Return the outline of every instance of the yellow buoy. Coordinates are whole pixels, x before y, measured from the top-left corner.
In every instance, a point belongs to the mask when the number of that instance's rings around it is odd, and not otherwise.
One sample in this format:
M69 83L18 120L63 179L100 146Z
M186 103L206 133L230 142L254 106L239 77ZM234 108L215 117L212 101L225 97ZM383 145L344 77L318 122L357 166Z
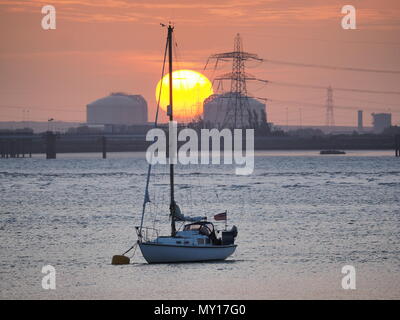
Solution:
M114 255L112 258L112 265L118 265L129 264L130 262L130 258L123 255Z

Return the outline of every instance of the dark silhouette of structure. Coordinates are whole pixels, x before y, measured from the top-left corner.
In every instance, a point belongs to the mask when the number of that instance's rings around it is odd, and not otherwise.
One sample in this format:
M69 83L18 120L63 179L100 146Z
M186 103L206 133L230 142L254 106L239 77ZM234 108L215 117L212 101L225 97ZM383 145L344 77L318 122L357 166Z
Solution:
M363 112L362 110L358 110L358 131L361 132L363 131Z
M102 145L102 158L105 159L106 159L107 155L107 139L104 135L101 139Z
M46 138L46 159L56 159L56 134L55 134L51 131L47 131L45 136Z

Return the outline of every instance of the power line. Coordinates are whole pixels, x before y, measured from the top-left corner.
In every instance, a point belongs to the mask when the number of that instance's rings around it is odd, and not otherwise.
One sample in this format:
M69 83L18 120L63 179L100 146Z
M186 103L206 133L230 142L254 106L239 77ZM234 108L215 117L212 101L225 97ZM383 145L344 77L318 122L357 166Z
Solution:
M251 32L253 33L246 33L244 34L245 36L262 37L279 38L280 39L284 38L303 41L303 40L315 42L336 43L355 45L372 45L395 46L400 46L400 42L395 42L371 41L367 41L363 40L359 41L341 40L337 39L324 39L312 37L301 37L295 36L297 37L285 36L280 34L278 35L268 34L262 33L264 34L258 34Z
M326 90L327 86L313 85L301 84L284 82L274 81L265 80L261 79L255 79L258 81L274 85L292 87L304 88L319 89ZM343 88L333 87L334 90L337 91L356 92L361 93L382 94L387 94L400 95L400 91L391 91L371 90L367 89L347 88Z
M393 74L400 74L400 70L388 70L378 69L356 68L352 67L332 66L326 65L310 64L293 62L283 61L281 60L263 59L263 61L272 63L277 64L289 65L299 67L307 67L324 69L335 70L347 71L362 72L382 73Z
M383 105L394 106L400 106L400 104L396 104L392 103L374 101L370 100L360 99L347 98L338 96L335 95L335 99L344 100L359 102L366 103L370 103Z
M292 104L299 105L304 105L312 107L322 108L326 109L326 105L322 104L318 104L301 101L285 100L276 99L264 98L255 97L255 98L269 102L276 103ZM340 105L336 105L335 103L334 107L338 109L352 110L356 110L360 109L359 107ZM370 108L363 108L363 110L376 111L380 111L385 112L388 111L384 109ZM391 111L391 113L400 113L400 111Z
M26 121L16 120L16 117L14 116L3 116L2 114L1 118L2 118L0 122L17 122L21 123L30 124L34 122L48 122L49 118L34 118ZM83 120L70 119L68 120L57 120L53 123L60 123L58 122L67 123L85 123L85 121Z
M10 106L0 105L0 108L17 109L35 110L48 111L53 111L68 112L85 113L85 111L79 110L64 109L48 108L40 108L30 107L14 106Z

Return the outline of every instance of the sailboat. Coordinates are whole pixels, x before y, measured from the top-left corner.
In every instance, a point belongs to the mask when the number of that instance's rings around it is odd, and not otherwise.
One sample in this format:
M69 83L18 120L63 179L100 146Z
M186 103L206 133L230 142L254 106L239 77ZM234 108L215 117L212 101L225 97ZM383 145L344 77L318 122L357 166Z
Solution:
M148 190L151 171L151 164L149 164L147 175L146 187L140 226L136 227L138 239L137 243L145 260L149 263L169 263L192 262L219 260L224 260L233 254L237 246L234 242L238 232L235 226L228 230L225 223L225 230L221 231L220 237L213 223L207 221L207 217L190 217L184 216L175 200L174 187L174 164L169 163L170 197L169 210L170 208L171 234L164 236L158 236L152 239L148 236L150 228L143 227L146 204L150 202ZM167 112L171 123L173 120L173 83L172 74L173 68L172 64L173 34L174 27L169 23L168 30L166 49L164 56L164 66L168 49L169 77L169 104ZM227 211L214 215L215 220L227 220ZM176 224L180 222L184 224L182 230L177 230ZM157 117L155 123L157 126Z

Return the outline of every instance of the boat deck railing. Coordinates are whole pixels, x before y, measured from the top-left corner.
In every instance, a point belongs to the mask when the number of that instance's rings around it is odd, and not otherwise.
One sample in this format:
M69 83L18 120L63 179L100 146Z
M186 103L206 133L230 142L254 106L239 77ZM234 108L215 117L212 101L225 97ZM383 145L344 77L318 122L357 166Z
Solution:
M155 228L149 227L142 227L141 234L140 233L140 228L139 226L135 226L138 238L146 242L155 240L159 235L159 230Z

